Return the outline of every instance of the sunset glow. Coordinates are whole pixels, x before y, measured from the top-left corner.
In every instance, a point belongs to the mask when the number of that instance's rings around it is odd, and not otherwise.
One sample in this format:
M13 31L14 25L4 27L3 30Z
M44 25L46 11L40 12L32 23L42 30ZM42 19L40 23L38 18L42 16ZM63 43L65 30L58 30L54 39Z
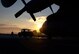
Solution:
M39 30L42 26L45 21L46 21L46 17L50 15L51 14L52 14L51 10L48 8L45 9L40 12L38 12L34 14L36 19L36 21L34 22L30 15L28 14L30 13L25 12L18 18L16 19L14 15L16 14L14 13L17 13L20 9L21 11L21 7L22 9L24 5L21 0L17 0L17 1L14 5L9 8L4 8L2 4L1 3L0 1L0 33L11 33L12 31L16 33L18 33L18 32L22 30L20 29L24 29L24 28L33 30L37 30L39 33ZM58 9L58 6L54 4L52 5L51 5L55 13ZM26 2L29 2L31 0L26 0ZM39 16L41 17L38 17Z
M36 17L36 19L35 23L31 17L28 21L26 20L27 21L22 20L24 21L21 20L19 23L15 23L11 25L5 24L0 24L0 33L11 33L12 31L16 33L20 32L22 28L23 29L31 29L32 31L35 30L38 32L41 32L38 30L42 27L43 23L46 21L46 16L39 16L41 17Z
M42 26L43 24L46 20L46 16L42 16L40 17L36 17L36 20L35 23L32 19L28 20L32 23L34 23L34 28L32 29L37 30L37 32L41 32L39 30Z
M37 30L38 33L40 31L38 30L42 27L43 23L47 20L46 19L43 15L42 17L37 17L37 21L35 23L37 27L36 31Z

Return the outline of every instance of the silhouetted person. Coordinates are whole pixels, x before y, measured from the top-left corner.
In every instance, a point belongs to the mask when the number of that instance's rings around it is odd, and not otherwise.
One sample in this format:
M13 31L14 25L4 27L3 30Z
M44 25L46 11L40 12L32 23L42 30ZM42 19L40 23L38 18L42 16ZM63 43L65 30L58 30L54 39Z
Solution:
M14 35L14 32L11 32L11 35Z
M45 22L40 30L42 32L46 34L51 37L52 36L57 36L66 37L64 36L68 37L66 36L72 36L77 37L79 34L79 24L78 26L79 22L79 19L78 21L79 16L78 12L79 14L79 4L77 0L76 1L74 0L75 1L71 0L55 0L55 4L59 5L60 7L60 8L56 13L52 14L47 17L47 21Z
M18 34L19 37L22 37L22 35L20 31Z

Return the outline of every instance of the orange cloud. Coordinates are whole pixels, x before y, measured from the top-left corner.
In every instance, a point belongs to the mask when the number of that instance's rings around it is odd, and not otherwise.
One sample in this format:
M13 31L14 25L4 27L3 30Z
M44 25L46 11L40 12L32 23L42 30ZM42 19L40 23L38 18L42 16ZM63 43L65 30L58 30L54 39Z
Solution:
M10 25L4 24L0 24L0 33L11 33L13 30L14 33L18 33L20 31L20 27L19 29L16 25Z
M46 20L46 16L42 16L40 17L36 17L36 21L35 22L31 19L28 21L30 22L34 25L33 29L37 30L38 32L39 30L42 26L43 24Z

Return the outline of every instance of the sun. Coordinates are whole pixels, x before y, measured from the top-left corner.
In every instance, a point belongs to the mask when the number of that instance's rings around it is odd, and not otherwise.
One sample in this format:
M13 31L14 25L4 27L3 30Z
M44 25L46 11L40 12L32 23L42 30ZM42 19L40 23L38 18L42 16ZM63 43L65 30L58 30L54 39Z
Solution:
M43 24L46 20L46 17L48 16L39 16L41 17L36 17L36 21L33 21L33 19L29 19L28 23L29 22L31 23L27 25L31 25L30 24L32 25L27 27L33 29L31 30L36 30L37 32L41 32L39 31Z
M38 17L36 21L35 22L37 32L41 32L39 31L43 24L46 20L46 17L42 16L43 17Z
M42 26L42 24L39 24L37 26L39 30Z
M42 24L38 22L37 24L36 22L36 28L37 32L41 32L39 31L42 26Z

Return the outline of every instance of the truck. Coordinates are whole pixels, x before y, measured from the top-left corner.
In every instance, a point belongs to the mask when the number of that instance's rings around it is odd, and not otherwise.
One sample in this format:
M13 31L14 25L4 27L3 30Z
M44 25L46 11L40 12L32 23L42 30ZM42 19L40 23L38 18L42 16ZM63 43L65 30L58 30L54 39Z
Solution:
M29 29L21 29L21 32L18 33L18 36L21 37L27 37L25 38L30 37L30 39L33 35L33 32Z

